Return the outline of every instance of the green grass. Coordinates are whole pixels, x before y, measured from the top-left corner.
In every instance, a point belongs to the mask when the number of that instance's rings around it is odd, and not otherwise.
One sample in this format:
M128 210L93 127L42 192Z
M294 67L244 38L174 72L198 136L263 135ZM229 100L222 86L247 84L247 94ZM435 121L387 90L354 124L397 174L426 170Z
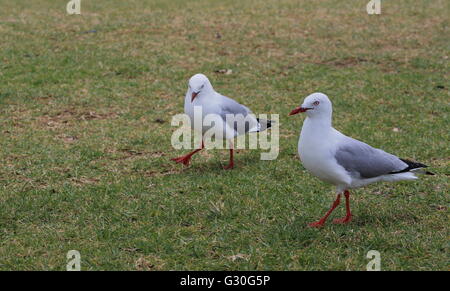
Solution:
M69 16L65 11L66 1L37 1L17 0L0 3L0 185L0 270L65 270L67 250L75 249L81 252L82 270L365 270L368 250L379 250L383 270L447 270L449 266L449 100L449 4L445 1L382 1L382 15L368 15L365 10L367 1L206 1L140 1L136 0L82 1L82 14ZM334 189L306 172L297 159L297 141L303 117L287 117L288 112L300 103L304 97L315 91L325 92L334 102L334 126L341 131L392 153L428 164L437 175L423 177L419 181L372 185L355 191L352 200L354 221L346 226L328 224L322 229L310 229L305 226L320 217L332 203ZM255 113L280 113L280 155L276 161L259 161L259 150L241 150L236 156L236 170L222 171L228 152L221 150L204 151L193 158L192 166L185 168L168 160L187 151L172 150L170 116L182 112L188 77L199 72L207 74L217 90L251 107ZM221 69L232 69L232 75L214 73ZM341 206L334 216L341 216L345 208Z

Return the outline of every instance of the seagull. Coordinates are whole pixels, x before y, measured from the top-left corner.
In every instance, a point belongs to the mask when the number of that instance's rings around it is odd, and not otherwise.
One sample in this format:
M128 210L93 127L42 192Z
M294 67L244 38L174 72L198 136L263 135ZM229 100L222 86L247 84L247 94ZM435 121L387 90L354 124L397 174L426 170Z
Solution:
M403 180L412 180L417 179L416 173L435 175L424 170L427 166L423 164L400 158L343 134L332 127L332 103L326 95L321 93L315 93L306 97L302 105L291 111L289 115L305 112L307 116L303 124L298 145L298 152L302 163L307 170L321 180L336 186L337 197L329 210L319 221L309 224L310 227L322 227L331 213L340 203L340 199L342 192L346 200L346 217L339 219L335 219L333 223L342 224L350 223L352 217L350 206L350 194L349 189L361 187L379 181L393 182Z
M191 120L191 125L194 129L194 122L195 112L194 107L201 108L201 120L210 115L217 116L216 120L219 124L213 124L222 130L221 136L229 141L230 148L230 156L229 165L223 169L234 169L234 163L233 155L234 149L233 139L237 136L249 132L259 132L271 127L271 121L257 118L253 115L250 109L232 99L222 95L215 91L207 77L203 74L196 74L190 78L188 85L188 89L185 97L184 110ZM189 165L192 156L204 148L203 135L212 127L203 125L203 122L201 128L202 140L202 144L199 148L186 155L171 159L177 163L181 163L185 165ZM238 126L238 122L226 118L229 116L242 116L246 122L242 126Z

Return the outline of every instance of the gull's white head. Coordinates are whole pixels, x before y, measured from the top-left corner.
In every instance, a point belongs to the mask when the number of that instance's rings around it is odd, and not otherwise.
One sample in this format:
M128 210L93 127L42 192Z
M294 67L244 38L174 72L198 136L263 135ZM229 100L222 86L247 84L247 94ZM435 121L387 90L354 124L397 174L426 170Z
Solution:
M326 95L322 93L313 93L305 98L301 106L296 108L291 111L289 115L294 115L299 113L306 112L307 116L312 118L315 117L321 118L325 117L330 118L332 114L332 103Z
M200 95L204 92L206 92L213 88L208 78L203 74L197 74L193 76L189 79L188 87L189 85L189 90L191 93L191 102L193 102L196 97L200 94Z

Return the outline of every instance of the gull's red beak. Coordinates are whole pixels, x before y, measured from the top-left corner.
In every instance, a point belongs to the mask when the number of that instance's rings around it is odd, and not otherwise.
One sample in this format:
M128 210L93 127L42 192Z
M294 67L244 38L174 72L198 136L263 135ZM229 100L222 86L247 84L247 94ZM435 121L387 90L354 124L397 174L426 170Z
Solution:
M191 104L193 102L196 97L199 93L198 91L197 93L195 92L192 93Z
M300 113L306 112L308 110L312 108L306 108L299 106L301 107L298 107L293 110L289 113L289 116L294 115Z

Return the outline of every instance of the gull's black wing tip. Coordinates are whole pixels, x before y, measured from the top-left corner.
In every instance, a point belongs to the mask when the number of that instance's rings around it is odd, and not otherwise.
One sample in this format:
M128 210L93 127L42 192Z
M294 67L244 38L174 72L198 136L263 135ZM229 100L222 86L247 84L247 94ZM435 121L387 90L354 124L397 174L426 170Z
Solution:
M404 159L399 159L408 165L407 166L405 169L398 171L388 173L391 174L395 174L409 172L414 170L419 169L427 168L428 166L424 164ZM435 175L434 173L427 171L423 172L422 173L429 175Z

